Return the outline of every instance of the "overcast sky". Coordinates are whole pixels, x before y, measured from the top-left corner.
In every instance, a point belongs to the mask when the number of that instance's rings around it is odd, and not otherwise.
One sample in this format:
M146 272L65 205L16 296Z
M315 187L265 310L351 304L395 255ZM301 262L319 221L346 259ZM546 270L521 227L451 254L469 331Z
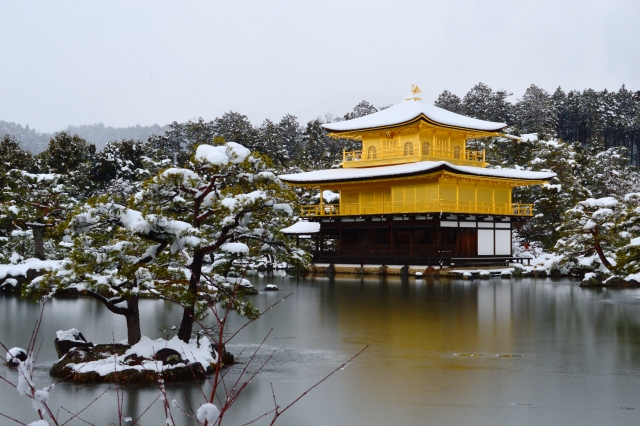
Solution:
M256 126L266 118L278 121L285 113L295 114L303 123L327 112L343 115L364 98L377 106L396 103L406 96L412 84L419 84L425 100L432 102L445 88L461 96L480 80L494 89L507 88L517 100L532 82L552 92L558 85L566 90L587 88L617 90L624 83L632 90L640 90L640 1L512 1L371 1L196 1L0 1L0 118L48 132L74 125L101 123L113 126L164 124L202 117L209 120L230 110L245 113Z

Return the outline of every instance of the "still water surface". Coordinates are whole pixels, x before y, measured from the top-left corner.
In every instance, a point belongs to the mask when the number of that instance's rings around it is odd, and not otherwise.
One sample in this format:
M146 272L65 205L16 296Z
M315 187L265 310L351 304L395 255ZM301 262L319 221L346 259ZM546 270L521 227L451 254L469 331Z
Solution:
M279 425L604 425L638 424L640 420L640 290L584 290L574 282L537 279L470 281L379 278L349 279L267 277L254 275L252 280L258 289L271 282L281 287L278 293L263 292L250 298L262 310L290 292L291 297L241 332L230 348L233 353L253 349L273 329L251 372L272 353L276 353L266 367L252 382L228 414L226 425L244 424L272 408L271 382L280 405L284 406L366 345L370 347L359 357L305 397L279 420ZM56 299L47 303L40 335L43 339L35 383L41 387L49 382L47 371L56 359L53 343L56 330L78 328L93 342L119 341L126 337L125 321L91 299ZM26 347L40 306L12 296L0 296L0 339L5 345ZM182 309L165 301L141 301L143 335L162 338L159 328L179 324ZM50 405L77 412L105 390L108 386L59 384L51 393ZM36 419L29 401L5 384L0 382L0 411L27 423ZM123 408L126 416L137 417L158 397L157 387L137 385L126 388ZM81 417L97 425L116 424L116 391L111 389ZM201 404L203 397L199 384L171 385L168 395L185 408ZM164 425L162 406L156 401L139 423L145 425ZM229 372L231 377L244 368L247 356ZM176 410L177 425L193 424ZM15 380L15 375L2 365L0 373ZM236 329L243 321L234 317L230 329ZM61 408L60 418L70 417Z

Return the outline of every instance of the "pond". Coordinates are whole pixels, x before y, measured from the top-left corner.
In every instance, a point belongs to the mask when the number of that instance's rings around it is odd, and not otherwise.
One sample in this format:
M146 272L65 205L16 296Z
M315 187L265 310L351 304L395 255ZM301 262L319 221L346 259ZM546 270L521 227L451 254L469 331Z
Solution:
M250 352L273 330L249 371L253 371L273 353L272 359L250 384L226 417L228 425L244 424L273 408L272 383L279 404L283 407L368 344L365 352L306 396L278 420L278 425L441 425L464 424L485 425L506 424L530 425L551 424L575 425L636 424L640 410L640 290L582 290L575 281L550 279L426 280L387 278L299 278L255 275L249 278L259 290L269 283L277 284L281 290L248 297L261 310L291 292L292 296L242 331L229 348L235 354L245 351L228 373L232 379L245 367ZM127 337L123 318L112 314L92 299L57 299L48 302L44 311L36 384L41 387L49 382L48 370L57 358L53 345L56 330L78 328L94 343L119 341ZM106 385L76 385L61 383L52 392L49 404L76 412L106 390L105 394L80 417L97 425L117 424L117 393ZM0 339L5 345L26 347L41 306L13 296L0 296ZM125 388L123 414L136 418L151 404L140 425L165 424L156 386L138 385ZM181 308L166 301L146 300L141 303L143 333L151 338L164 337L158 329L180 323ZM37 419L29 401L3 382L0 386L0 412L27 422ZM209 387L186 383L169 386L169 396L188 411L203 401L201 386L207 393ZM176 425L194 424L175 409ZM15 381L16 375L2 365L0 374ZM241 326L243 319L232 318L231 330ZM269 424L266 418L252 424ZM60 418L69 418L61 408ZM85 424L76 419L68 424Z

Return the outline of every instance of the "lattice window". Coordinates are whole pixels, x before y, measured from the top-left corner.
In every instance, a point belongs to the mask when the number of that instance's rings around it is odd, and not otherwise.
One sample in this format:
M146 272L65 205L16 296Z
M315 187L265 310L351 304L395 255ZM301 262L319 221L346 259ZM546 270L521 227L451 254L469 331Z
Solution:
M413 144L410 142L406 142L404 146L404 156L408 156L413 155Z
M367 155L367 159L376 159L377 157L377 151L375 146L370 146L368 149Z

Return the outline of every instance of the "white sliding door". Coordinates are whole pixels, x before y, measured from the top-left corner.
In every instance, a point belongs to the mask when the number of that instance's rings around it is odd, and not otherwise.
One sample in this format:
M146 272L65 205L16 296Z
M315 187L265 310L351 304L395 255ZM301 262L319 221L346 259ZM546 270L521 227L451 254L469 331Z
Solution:
M494 229L478 229L478 255L494 255Z

